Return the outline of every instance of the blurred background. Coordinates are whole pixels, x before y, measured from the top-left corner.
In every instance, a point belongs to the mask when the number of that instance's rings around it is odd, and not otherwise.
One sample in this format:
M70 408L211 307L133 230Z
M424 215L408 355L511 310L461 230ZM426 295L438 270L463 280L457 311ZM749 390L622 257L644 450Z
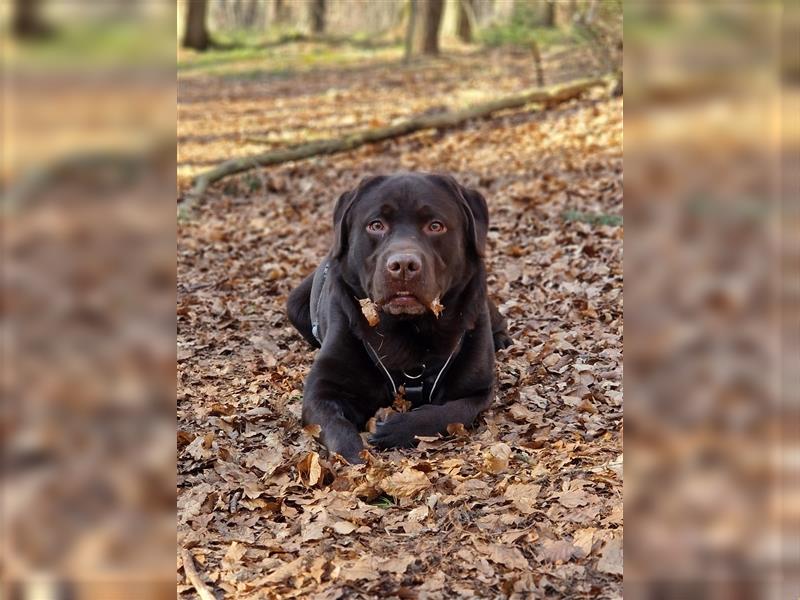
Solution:
M280 130L260 131L257 107L221 108L293 70L314 69L323 90L338 76L325 67L381 63L420 74L420 92L396 98L386 120L416 112L431 82L446 82L447 73L490 71L499 90L615 70L622 50L613 2L480 0L440 3L441 14L421 12L421 2L248 1L167 2L25 0L0 4L3 52L2 414L2 597L172 597L175 574L175 198L181 205L193 176L221 160L309 139L302 122ZM626 318L626 588L631 597L797 598L798 594L798 317L798 12L791 3L633 2L625 5L626 143ZM333 111L317 130L332 136L370 123L371 114L343 123ZM454 86L447 104L479 100L495 89ZM178 119L178 156L174 155L176 97L201 109ZM226 138L214 129L230 118L241 130ZM281 187L282 181L244 180L243 185ZM382 93L365 82L358 94Z
M632 3L625 15L627 106L625 123L626 225L625 297L626 305L625 365L626 369L625 593L650 596L658 588L662 597L793 598L798 597L797 405L797 117L798 17L795 7L769 3Z
M174 5L168 2L33 1L1 2L3 78L2 227L2 431L0 598L174 598L175 484L175 257L174 160L175 120Z
M376 3L359 0L268 1L264 0L210 0L178 4L179 68L178 174L181 187L197 174L226 159L322 139L336 138L361 130L395 123L403 118L471 105L532 87L546 86L622 70L622 1L470 0L382 0ZM337 115L343 106L356 104L359 110ZM280 111L285 126L276 128L276 116ZM311 108L319 109L309 121Z

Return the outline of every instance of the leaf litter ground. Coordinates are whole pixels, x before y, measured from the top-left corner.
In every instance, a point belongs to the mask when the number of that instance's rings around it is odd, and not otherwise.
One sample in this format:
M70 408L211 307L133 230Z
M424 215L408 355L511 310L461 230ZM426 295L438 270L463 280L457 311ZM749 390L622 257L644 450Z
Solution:
M516 111L445 132L426 132L341 154L257 171L217 184L204 198L196 214L178 225L178 544L188 550L205 585L229 597L248 598L612 598L622 594L622 103L600 92L546 111ZM352 467L324 457L313 437L300 423L302 384L315 355L285 319L287 293L321 260L331 240L331 211L335 197L367 175L400 170L444 170L487 195L492 218L488 258L490 291L509 321L514 346L498 354L496 400L471 429L452 427L447 437L423 440L416 450L373 452L367 465ZM233 81L204 77L182 78L179 101L179 159L188 173L200 156L211 162L248 152L235 142L254 125L243 121L249 114L267 134L290 144L330 135L328 128L389 122L412 97L414 113L451 105L457 95L487 95L527 84L532 74L518 55L491 53L483 70L474 56L454 57L410 70L382 65L338 71L335 76L309 72L293 76ZM195 596L178 560L178 589L183 598Z

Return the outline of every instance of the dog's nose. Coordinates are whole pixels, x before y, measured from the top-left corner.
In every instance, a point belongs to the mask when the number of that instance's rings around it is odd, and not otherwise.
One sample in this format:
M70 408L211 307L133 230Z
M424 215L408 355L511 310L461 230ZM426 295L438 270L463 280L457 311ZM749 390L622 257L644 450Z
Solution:
M415 278L419 275L421 268L421 262L419 258L413 254L403 253L398 253L390 256L387 260L386 268L391 277L395 279L411 280Z

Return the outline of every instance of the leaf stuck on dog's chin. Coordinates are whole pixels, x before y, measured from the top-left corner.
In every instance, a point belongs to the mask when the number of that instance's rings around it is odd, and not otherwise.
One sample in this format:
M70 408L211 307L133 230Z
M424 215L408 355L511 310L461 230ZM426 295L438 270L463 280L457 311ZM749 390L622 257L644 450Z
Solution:
M429 308L434 314L437 319L445 308L441 303L438 295L430 304Z
M370 298L358 299L362 313L367 320L370 327L376 326L380 320L378 312L378 307Z

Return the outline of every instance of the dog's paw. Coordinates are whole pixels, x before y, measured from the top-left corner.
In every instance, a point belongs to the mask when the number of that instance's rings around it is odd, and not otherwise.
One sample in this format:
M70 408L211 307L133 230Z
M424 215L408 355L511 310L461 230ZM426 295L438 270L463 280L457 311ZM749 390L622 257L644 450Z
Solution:
M350 464L360 464L364 462L360 455L364 447L360 436L354 432L337 432L339 435L329 435L325 441L325 447L330 455L338 454Z
M370 443L376 447L385 449L390 448L409 448L414 446L416 442L413 422L408 414L398 414L392 416L385 421L378 423L375 431L369 439Z

